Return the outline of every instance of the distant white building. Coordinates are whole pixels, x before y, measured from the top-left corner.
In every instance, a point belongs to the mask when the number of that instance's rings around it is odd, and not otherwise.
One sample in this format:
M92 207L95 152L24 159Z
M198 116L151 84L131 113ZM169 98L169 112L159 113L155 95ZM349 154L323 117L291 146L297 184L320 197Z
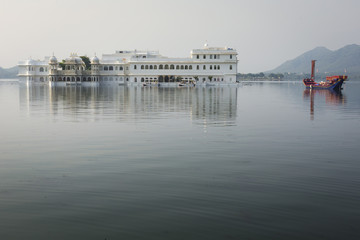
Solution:
M235 49L224 47L209 47L206 43L203 49L195 49L191 51L190 58L169 58L161 55L155 51L117 51L113 54L103 54L101 60L95 55L91 60L91 68L86 69L85 64L81 58L74 54L60 63L55 56L50 57L46 57L43 61L31 59L19 62L19 77L21 81L36 82L47 82L51 85L86 84L90 84L94 85L107 83L128 84L157 83L170 85L181 82L190 82L198 84L214 84L235 83L237 70L237 53Z

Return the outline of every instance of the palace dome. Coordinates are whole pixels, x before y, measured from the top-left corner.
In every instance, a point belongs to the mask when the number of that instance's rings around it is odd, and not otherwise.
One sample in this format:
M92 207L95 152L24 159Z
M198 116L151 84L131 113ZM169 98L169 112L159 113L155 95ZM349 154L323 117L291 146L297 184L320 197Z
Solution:
M94 64L99 64L100 62L98 57L96 56L95 56L91 59L91 63Z
M74 54L73 54L68 58L66 58L65 63L66 64L83 64L83 62L81 58Z
M35 63L36 62L32 59L28 59L27 61L26 59L26 65L34 65Z
M57 58L54 56L53 56L49 59L49 63L52 64L56 64L57 62Z

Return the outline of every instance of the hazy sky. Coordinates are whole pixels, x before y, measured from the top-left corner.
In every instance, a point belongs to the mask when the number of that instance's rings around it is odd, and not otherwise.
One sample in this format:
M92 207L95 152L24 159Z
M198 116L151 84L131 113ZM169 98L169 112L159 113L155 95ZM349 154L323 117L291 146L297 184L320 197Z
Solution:
M237 49L239 62L239 72L258 72L273 69L282 63L318 46L324 46L332 50L338 49L348 44L360 44L360 1L356 0L216 0L184 0L178 1L160 0L0 0L0 67L11 67L30 56L35 59L41 59L54 53L60 59L67 57L71 52L91 56L96 52L99 56L104 53L112 53L116 50L159 50L162 55L173 57L188 57L192 48L202 48L206 40L210 46L225 46Z

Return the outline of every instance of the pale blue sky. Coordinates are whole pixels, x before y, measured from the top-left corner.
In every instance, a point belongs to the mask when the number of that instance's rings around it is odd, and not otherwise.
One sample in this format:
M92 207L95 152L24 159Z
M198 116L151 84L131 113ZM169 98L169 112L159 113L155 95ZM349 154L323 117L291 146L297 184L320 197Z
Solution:
M210 46L225 46L237 49L239 56L239 72L258 72L273 69L282 63L318 46L324 46L332 50L338 49L348 44L360 44L360 0L302 0L298 1L280 0L224 0L220 1L204 0L186 0L178 1L156 0L15 0L0 0L0 67L11 67L30 56L36 59L51 55L53 51L59 59L66 58L72 51L82 55L92 56L95 52L99 55L106 53L112 53L116 50L127 49L159 50L161 54L171 57L188 57L192 48L201 48L206 40Z

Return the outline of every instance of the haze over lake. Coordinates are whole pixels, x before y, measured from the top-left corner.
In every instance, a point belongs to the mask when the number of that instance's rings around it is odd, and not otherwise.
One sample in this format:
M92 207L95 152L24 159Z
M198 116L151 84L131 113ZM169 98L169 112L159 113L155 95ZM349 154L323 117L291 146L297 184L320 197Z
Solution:
M88 239L339 239L359 239L360 200L360 148L360 82L349 80L341 92L305 90L301 82L243 82L237 86L180 88L124 86L77 87L73 86L51 88L46 85L25 85L12 80L0 81L0 239Z

